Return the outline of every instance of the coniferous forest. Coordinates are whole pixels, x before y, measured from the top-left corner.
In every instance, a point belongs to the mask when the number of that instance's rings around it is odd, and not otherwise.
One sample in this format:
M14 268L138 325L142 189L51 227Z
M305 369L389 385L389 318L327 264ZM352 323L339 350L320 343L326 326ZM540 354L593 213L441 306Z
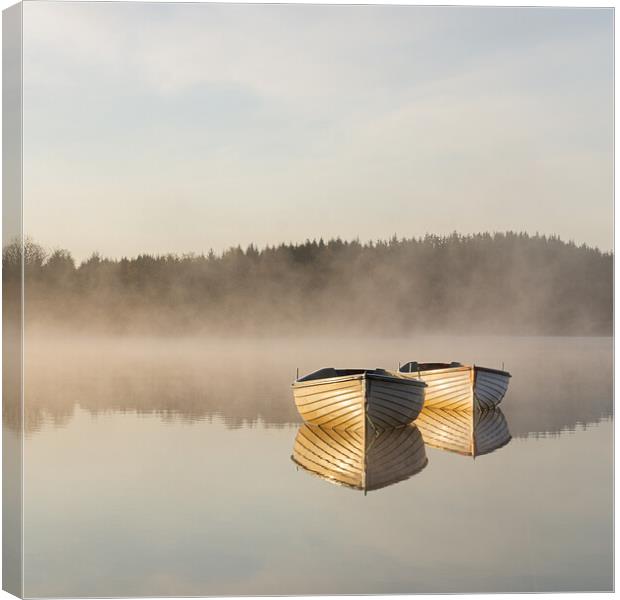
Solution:
M396 336L417 333L552 335L612 335L613 254L553 237L510 232L489 234L437 236L372 242L319 240L265 247L234 247L220 254L141 256L111 260L96 253L78 265L68 250L47 250L30 240L24 243L25 305L28 327L42 327L87 333L193 335L377 335ZM22 254L18 244L6 246L3 252L5 303L16 302Z

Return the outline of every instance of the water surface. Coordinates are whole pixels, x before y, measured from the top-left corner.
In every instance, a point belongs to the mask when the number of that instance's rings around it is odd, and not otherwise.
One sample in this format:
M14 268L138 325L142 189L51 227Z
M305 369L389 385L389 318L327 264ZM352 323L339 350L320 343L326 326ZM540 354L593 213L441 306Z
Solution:
M425 338L389 340L234 340L114 339L64 341L33 337L26 342L25 541L25 596L80 596L555 591L612 589L612 340L608 338ZM428 445L424 449L428 463L411 477L366 494L309 474L290 460L299 424L289 387L298 367L302 373L322 366L391 368L405 361L459 360L508 370L514 375L502 407L509 439L494 451L475 458Z

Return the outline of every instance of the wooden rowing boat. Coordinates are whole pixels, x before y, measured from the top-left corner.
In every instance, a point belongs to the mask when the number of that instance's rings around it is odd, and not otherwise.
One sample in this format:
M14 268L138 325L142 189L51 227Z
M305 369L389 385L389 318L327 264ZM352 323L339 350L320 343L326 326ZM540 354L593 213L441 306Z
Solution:
M400 428L380 431L376 433L371 430L363 431L330 429L304 424L299 428L291 458L298 465L308 472L327 481L366 492L379 489L409 478L423 469L427 463L424 441L418 429L413 425Z
M363 431L368 423L373 430L388 429L407 425L416 419L423 406L426 384L414 378L406 378L397 373L381 370L323 368L298 379L293 384L293 392L296 405L301 416L306 422L326 428L333 428L357 431Z
M506 420L500 409L467 412L441 409L424 408L415 423L422 435L425 443L429 446L469 456L475 457L490 453L509 443L511 438Z
M476 409L484 410L496 408L502 400L507 390L511 375L507 372L474 365L470 366L459 363L424 363L410 362L400 367L399 372L402 376L422 381L427 384L425 396L425 407L442 409L470 411Z

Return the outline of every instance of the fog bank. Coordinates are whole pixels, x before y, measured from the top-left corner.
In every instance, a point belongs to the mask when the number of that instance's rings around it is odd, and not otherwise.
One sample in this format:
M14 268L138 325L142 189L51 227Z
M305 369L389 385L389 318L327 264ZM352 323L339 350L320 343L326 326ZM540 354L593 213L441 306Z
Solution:
M220 255L141 255L134 258L110 259L95 254L77 266L68 250L47 251L31 241L24 246L26 328L113 334L191 335L374 335L397 336L414 333L582 335L608 335L612 334L613 254L551 237L508 232L504 233L399 239L363 244L357 241L324 240L262 248L232 248ZM3 249L5 302L11 302L10 288L19 284L20 249L14 245Z

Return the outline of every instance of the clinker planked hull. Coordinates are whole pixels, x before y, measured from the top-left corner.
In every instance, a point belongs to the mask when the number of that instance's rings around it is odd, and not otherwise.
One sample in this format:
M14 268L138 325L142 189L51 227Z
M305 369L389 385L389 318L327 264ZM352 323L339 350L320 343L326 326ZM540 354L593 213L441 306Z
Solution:
M386 371L347 370L323 369L296 381L293 385L293 393L298 412L305 422L321 427L361 432L368 426L377 431L405 426L414 421L423 408L425 386L422 382L406 379Z
M365 420L365 393L363 380L356 378L347 378L343 380L313 382L303 385L294 384L293 393L298 412L305 422L327 428L337 428L363 432Z
M509 374L505 372L479 367L474 367L475 371L474 388L474 392L479 408L483 410L496 408L502 400L507 390L510 378Z
M458 366L424 371L400 372L401 376L420 380L427 385L424 404L425 408L431 408L449 410L473 411L474 406L474 400L472 384L472 368L467 366Z
M407 425L416 419L424 406L425 398L425 387L420 385L413 385L398 378L381 379L370 376L367 380L367 412L371 426L380 429L388 429Z
M402 366L399 372L402 377L417 379L427 384L425 395L425 408L466 411L481 410L490 410L497 407L506 393L511 375L507 372L483 367L463 365L459 363L419 363L412 362Z

